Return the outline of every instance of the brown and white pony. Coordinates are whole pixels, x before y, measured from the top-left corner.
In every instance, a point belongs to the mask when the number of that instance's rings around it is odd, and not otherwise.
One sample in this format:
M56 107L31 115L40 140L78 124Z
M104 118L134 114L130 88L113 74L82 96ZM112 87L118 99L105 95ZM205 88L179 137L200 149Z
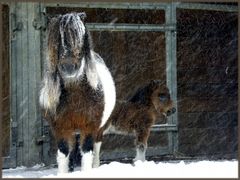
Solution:
M92 50L90 34L85 25L84 20L86 17L86 13L69 13L52 18L49 24L48 45L47 69L45 70L39 99L43 113L50 125L57 142L58 146L57 156L58 172L63 173L73 170L74 148L77 142L75 137L76 133L80 133L80 149L82 157L81 164L83 170L92 168L93 164L93 150L97 135L98 130L106 123L115 105L116 94L114 82L112 77L102 58Z

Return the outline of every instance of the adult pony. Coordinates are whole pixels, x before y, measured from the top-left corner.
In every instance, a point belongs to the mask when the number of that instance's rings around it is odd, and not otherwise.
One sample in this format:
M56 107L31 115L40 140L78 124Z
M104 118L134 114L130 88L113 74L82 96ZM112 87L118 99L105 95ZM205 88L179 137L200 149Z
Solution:
M48 121L58 144L57 158L58 170L59 173L65 173L69 171L73 171L74 148L76 144L76 133L80 133L80 149L82 157L81 164L81 170L89 169L93 166L93 147L97 136L97 132L107 121L115 105L116 94L114 82L112 77L102 58L97 53L93 51L90 34L85 25L84 21L86 17L86 13L69 13L52 18L49 24L48 43L48 55L46 63L47 67L44 74L39 100L44 115Z

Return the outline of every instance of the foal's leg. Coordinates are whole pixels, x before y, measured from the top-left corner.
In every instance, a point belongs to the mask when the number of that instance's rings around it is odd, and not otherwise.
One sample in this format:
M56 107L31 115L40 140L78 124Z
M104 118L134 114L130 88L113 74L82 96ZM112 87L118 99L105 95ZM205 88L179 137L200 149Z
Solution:
M87 135L84 139L81 149L82 160L81 161L81 170L83 171L87 170L92 169L93 159L93 136L91 135Z
M134 159L133 160L134 162L138 160L145 161L145 157L147 146L147 142L150 132L150 130L146 129L144 130L143 130L137 133L136 142L136 155Z

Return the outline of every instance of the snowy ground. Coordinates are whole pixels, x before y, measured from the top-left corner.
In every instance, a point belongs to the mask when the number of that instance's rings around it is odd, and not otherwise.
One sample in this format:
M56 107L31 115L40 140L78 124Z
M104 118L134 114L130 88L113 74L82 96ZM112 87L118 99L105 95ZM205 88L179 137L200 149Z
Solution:
M46 169L44 166L38 165L31 168L21 167L14 169L7 169L2 171L2 178L56 178L62 177L75 178L207 178L238 178L238 160L233 160L231 161L211 161L185 162L184 161L170 162L172 161L155 163L154 161L149 161L143 162L137 161L134 165L130 164L126 164L117 162L112 162L108 164L103 164L98 168L87 171L81 172L78 166L75 171L71 173L65 174L57 174L57 169L55 168Z

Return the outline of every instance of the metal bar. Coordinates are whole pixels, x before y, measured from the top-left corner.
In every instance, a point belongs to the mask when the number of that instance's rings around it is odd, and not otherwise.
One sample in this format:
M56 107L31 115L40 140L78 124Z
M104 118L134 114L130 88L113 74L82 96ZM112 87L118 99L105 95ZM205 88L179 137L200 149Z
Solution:
M66 3L57 3L59 4L49 3L45 4L47 8L48 7L74 7L91 8L96 8L113 9L154 9L152 10L160 9L165 10L166 7L168 3L118 3L100 2L83 2L78 4Z
M99 8L118 9L153 9L153 10L157 9L161 9L165 10L169 4L170 3L109 3L107 2L97 3L92 2L92 3L83 2L83 3L76 4L72 3L60 3L62 4L49 3L45 4L47 8L48 7L73 7L92 8ZM177 7L177 8L188 9L195 9L212 10L219 11L234 12L238 12L238 8L237 6L229 5L213 4L193 3L186 3L178 2L180 3L176 3Z
M177 74L176 51L176 30L174 31L167 31L165 32L166 38L166 67L167 85L170 91L171 97L172 98L174 102L177 102ZM166 23L169 24L176 24L176 5L177 4L173 3L166 8ZM168 134L168 143L169 151L170 153L174 153L177 146L177 139L173 137L175 136L173 132L169 131ZM168 124L173 124L176 126L174 130L177 131L177 122L178 118L177 111L177 103L176 103L175 103L176 113L175 113L170 117L166 120Z
M228 5L223 5L219 4L219 5L214 4L210 4L194 3L182 3L180 2L176 4L177 9L178 8L185 9L190 9L207 10L219 11L230 12L238 12L238 6Z
M86 27L87 26L89 30L94 31L108 30L111 31L153 31L162 32L176 30L176 25L172 24L164 25L143 24L140 25L136 24L116 24L98 23L86 23Z
M131 159L135 157L136 152L135 148L131 148L130 150L124 150L117 148L117 149L109 151L103 149L101 153L100 158L103 160L108 160L125 159ZM168 147L166 146L158 146L156 147L148 147L146 153L146 157L149 156L165 155L169 154Z
M171 80L172 84L171 86L172 94L172 98L175 103L176 112L171 116L172 120L172 123L176 125L176 129L178 124L178 116L177 97L177 31L172 31L171 34ZM174 155L177 152L178 148L178 137L177 128L176 130L176 131L172 133L172 149ZM172 3L171 10L171 23L177 24L176 11L176 3Z
M153 125L151 129L151 131L177 131L177 127L176 124L155 124L157 125Z

